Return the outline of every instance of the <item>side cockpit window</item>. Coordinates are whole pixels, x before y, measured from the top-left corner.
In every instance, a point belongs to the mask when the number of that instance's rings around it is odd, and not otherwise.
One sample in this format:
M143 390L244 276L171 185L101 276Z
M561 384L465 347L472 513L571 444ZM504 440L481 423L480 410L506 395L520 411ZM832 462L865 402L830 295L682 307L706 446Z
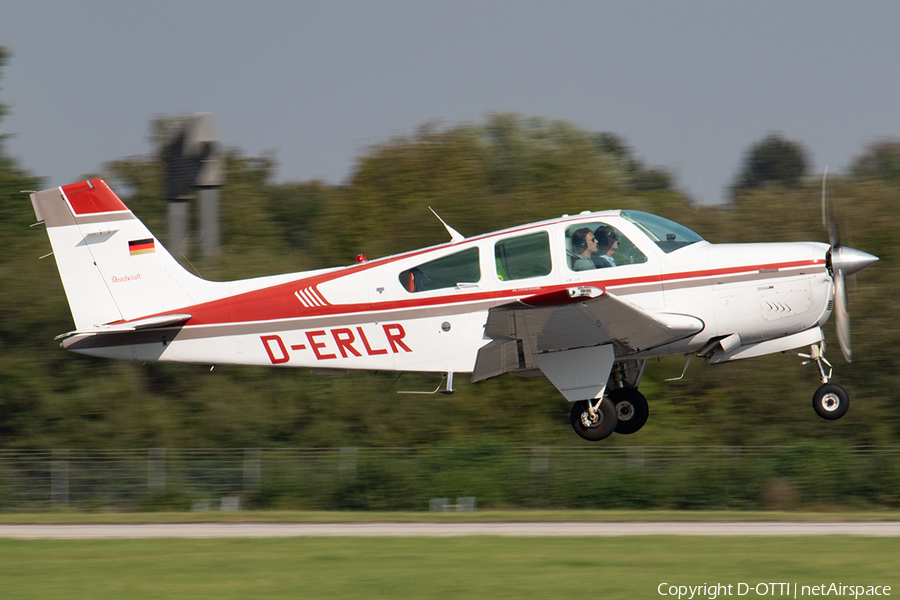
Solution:
M618 229L602 222L589 222L570 226L566 231L565 239L567 263L570 269L574 271L580 271L642 263L647 262L647 257L625 236Z
M421 264L400 273L399 278L401 284L408 292L412 293L456 287L462 284L477 284L481 278L478 248L470 248L453 254Z
M495 244L495 260L497 276L502 281L525 279L545 276L551 273L552 266L548 232L542 231L540 232L509 238L500 241Z

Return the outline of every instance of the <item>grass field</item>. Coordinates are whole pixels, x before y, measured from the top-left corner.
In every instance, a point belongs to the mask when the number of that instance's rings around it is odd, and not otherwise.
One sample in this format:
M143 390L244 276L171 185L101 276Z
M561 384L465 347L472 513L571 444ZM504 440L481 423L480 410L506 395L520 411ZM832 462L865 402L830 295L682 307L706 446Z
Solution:
M320 538L181 540L0 540L0 600L29 599L257 598L369 598L662 598L671 586L731 585L730 593L694 589L694 598L736 597L757 598L756 584L783 583L800 586L796 597L813 597L801 586L830 585L892 586L891 595L900 595L900 538L828 537L684 537L552 538L451 537L447 538ZM900 511L836 512L643 511L480 511L468 513L430 513L218 511L199 513L126 513L122 514L58 513L0 515L0 523L51 523L320 522L591 521L624 522L669 521L900 521ZM763 586L766 597L794 597L794 588Z
M142 540L36 541L0 540L0 599L142 599L179 598L228 600L242 598L369 598L543 598L662 598L657 586L718 584L731 585L731 596L738 597L738 584L745 583L752 589L742 597L757 598L756 583L825 584L892 586L892 595L900 594L900 539L845 537L748 538L652 537L593 538L516 538L468 537L454 538ZM771 587L767 597L793 597L792 591ZM711 598L709 592L694 597Z

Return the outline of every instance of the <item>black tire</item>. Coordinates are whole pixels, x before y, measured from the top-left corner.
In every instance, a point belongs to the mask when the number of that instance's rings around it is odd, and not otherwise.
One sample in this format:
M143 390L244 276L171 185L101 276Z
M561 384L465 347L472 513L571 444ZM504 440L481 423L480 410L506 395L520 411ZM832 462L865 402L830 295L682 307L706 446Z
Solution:
M597 412L599 417L596 423L591 423L588 407L588 401L579 401L574 403L571 413L571 419L572 427L579 436L589 441L599 441L606 438L614 432L618 421L615 407L608 398L604 397Z
M830 382L819 387L816 391L813 397L813 406L817 414L824 419L829 420L835 420L844 416L847 412L849 408L849 393L841 386Z
M631 434L640 430L647 421L649 414L649 407L646 398L635 388L622 387L614 390L609 394L609 398L616 408L618 422L614 431L619 434Z

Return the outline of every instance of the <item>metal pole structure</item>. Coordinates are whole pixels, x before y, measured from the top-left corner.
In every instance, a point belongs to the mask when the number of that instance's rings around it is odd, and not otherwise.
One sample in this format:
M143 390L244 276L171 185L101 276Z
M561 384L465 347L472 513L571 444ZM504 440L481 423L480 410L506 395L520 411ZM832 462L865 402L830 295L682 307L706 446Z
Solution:
M51 470L51 504L53 508L68 508L70 495L69 490L69 461L70 451L67 449L52 449Z
M171 254L177 259L183 255L185 250L184 245L188 232L189 216L189 205L186 200L178 199L171 199L168 205L167 221L168 231L168 238L167 247Z
M221 142L210 113L202 113L195 116L188 141L191 152L199 158L200 166L193 184L197 190L200 207L199 223L200 231L200 253L205 257L218 255L221 241L221 233L219 203L219 189L224 182L224 170L222 162L219 157Z
M224 182L224 170L219 157L219 137L210 113L200 113L183 118L164 148L163 157L166 169L166 187L168 203L169 251L176 257L184 255L190 220L190 211L187 201L195 195L199 197L199 243L202 256L213 256L218 254L221 241L221 232L219 208L219 188Z
M202 256L213 256L218 255L221 242L221 233L219 203L219 196L220 192L218 187L199 187L198 192L200 204L200 248Z
M166 486L166 448L150 448L148 452L147 471L148 488L151 490L164 490Z

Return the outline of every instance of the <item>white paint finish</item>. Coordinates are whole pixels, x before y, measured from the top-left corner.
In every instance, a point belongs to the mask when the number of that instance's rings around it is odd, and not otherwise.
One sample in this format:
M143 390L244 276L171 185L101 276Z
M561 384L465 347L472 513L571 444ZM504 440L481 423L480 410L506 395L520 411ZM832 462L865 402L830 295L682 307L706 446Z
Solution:
M806 347L817 344L824 338L821 328L815 327L808 330L779 338L756 343L748 344L727 350L719 349L710 357L710 363L715 364L732 360L744 359Z

